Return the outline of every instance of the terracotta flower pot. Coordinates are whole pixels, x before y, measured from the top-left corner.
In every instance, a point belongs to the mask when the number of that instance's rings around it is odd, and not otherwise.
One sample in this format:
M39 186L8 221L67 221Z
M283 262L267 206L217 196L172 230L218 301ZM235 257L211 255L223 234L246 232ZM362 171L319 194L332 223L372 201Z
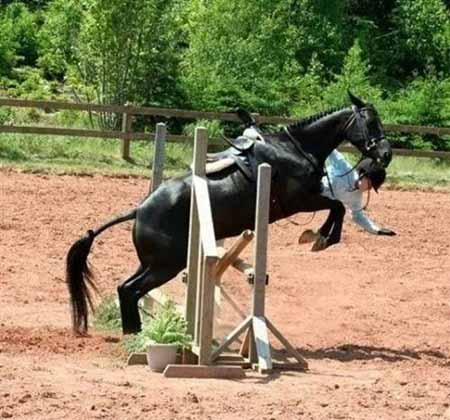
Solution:
M148 363L151 370L157 372L162 372L168 364L175 364L176 361L178 345L176 344L165 344L153 343L149 344L148 351Z

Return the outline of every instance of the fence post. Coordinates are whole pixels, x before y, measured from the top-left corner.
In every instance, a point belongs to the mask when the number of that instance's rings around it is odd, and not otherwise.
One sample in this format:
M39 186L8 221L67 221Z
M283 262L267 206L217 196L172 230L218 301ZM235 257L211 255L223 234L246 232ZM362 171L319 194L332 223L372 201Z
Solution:
M151 184L150 193L154 191L161 184L163 177L163 172L165 157L165 149L167 129L166 125L163 123L158 123L156 126L155 141L153 162L152 169L152 179Z
M124 114L123 112L122 123L122 131L125 135L125 136L122 141L121 148L121 154L123 159L128 161L129 159L130 161L130 143L132 123L132 115L127 112L125 112Z

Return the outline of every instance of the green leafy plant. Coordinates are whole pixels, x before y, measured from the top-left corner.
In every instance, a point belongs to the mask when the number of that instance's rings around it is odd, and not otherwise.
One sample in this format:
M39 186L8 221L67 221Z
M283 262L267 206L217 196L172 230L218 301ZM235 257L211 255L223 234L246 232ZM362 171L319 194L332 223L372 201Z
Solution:
M111 295L102 300L99 306L96 308L94 321L94 325L97 329L101 330L112 331L121 329L121 319L120 310L116 299L114 295Z
M165 344L175 344L182 348L187 348L191 345L192 337L187 332L187 325L185 320L177 311L174 303L169 301L165 304L156 312L154 317L149 320L149 322L143 325L142 331L133 337L126 339L125 346L129 352L139 352L146 351L148 345L152 343Z

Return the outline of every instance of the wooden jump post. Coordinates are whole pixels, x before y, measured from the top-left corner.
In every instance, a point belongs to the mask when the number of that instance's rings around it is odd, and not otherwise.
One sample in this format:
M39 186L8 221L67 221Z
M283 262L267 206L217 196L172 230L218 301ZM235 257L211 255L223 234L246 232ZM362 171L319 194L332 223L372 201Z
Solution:
M263 373L271 372L273 366L268 331L271 331L297 361L296 366L306 370L308 365L304 359L265 316L265 299L268 227L270 199L271 166L263 163L258 169L258 179L255 224L254 267L237 258L240 253L251 240L254 234L246 230L234 245L227 251L216 245L212 214L205 170L207 146L207 131L203 128L196 128L195 138L191 198L191 206L187 268L188 276L185 311L185 315L188 325L188 332L193 335L193 352L198 355L198 365L168 365L164 374L169 377L242 377L243 372L240 366L214 366L214 362L220 362L219 357L241 334L247 331L247 340L249 351L249 363ZM253 279L252 313L228 335L220 346L213 351L214 287L229 265L232 265Z
M154 141L154 153L152 162L152 171L149 189L149 194L155 191L163 181L163 174L165 158L165 152L167 133L167 129L166 124L157 122ZM144 306L148 312L152 312L156 304L159 305L163 305L171 300L157 289L152 289L144 298ZM181 309L178 304L176 307L181 313Z
M187 266L188 276L186 299L186 320L188 324L188 332L193 335L193 351L198 354L200 365L211 365L211 346L213 335L214 292L216 276L215 267L219 259L216 246L216 242L210 201L205 170L208 138L206 129L198 127L195 132L194 155L192 174L191 207L188 252L188 262Z
M212 359L217 360L222 352L234 342L243 332L247 331L245 343L248 347L248 362L253 366L257 367L260 373L270 372L273 366L268 331L270 330L273 334L283 345L291 356L296 359L298 367L302 369L307 369L308 365L306 361L270 321L265 315L265 293L267 273L267 252L269 217L271 174L271 166L264 163L259 166L258 173L257 194L255 220L255 236L253 270L253 289L251 314L229 334L212 354ZM248 275L252 272L245 265L242 271Z

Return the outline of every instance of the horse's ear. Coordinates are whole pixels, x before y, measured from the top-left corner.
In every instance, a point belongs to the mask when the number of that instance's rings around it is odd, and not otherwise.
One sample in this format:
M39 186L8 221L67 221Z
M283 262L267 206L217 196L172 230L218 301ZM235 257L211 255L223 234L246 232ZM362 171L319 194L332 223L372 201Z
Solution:
M363 101L354 95L348 90L348 94L353 105L357 106L359 108L364 108L366 105Z
M245 125L246 127L250 127L254 125L256 125L256 121L254 118L248 111L241 108L237 108L236 112L238 116Z

